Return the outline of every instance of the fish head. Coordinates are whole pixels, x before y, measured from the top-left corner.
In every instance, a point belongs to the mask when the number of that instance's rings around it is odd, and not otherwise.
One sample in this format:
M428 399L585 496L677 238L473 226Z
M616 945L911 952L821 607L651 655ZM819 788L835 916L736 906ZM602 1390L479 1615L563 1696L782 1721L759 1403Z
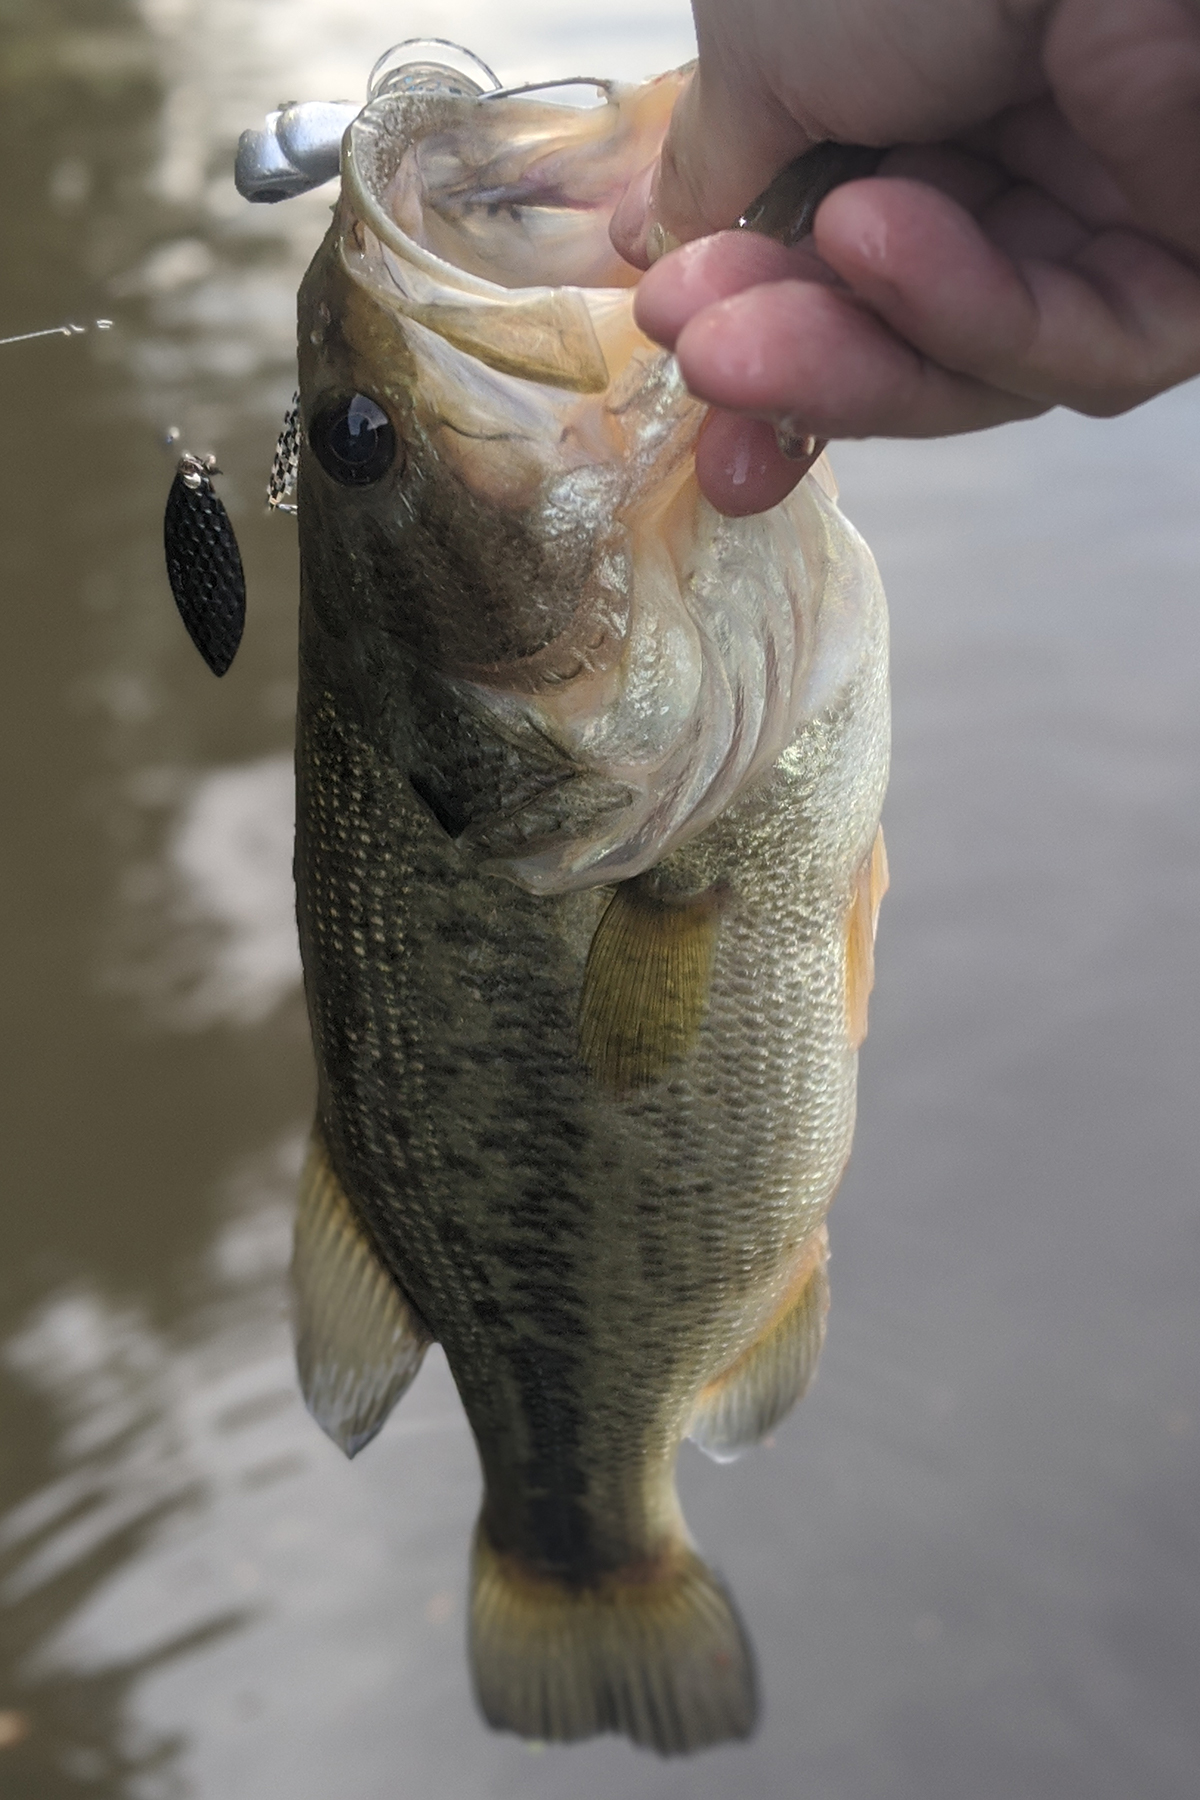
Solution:
M640 334L632 315L637 273L611 250L607 222L630 178L655 156L686 70L634 88L601 85L599 105L571 108L538 97L390 91L371 101L346 132L334 222L302 285L299 301L301 444L299 484L304 680L330 694L398 765L464 853L536 893L604 883L639 872L709 820L791 734L820 544L809 499L757 520L723 521L698 494L693 451L705 410L685 392L673 359Z

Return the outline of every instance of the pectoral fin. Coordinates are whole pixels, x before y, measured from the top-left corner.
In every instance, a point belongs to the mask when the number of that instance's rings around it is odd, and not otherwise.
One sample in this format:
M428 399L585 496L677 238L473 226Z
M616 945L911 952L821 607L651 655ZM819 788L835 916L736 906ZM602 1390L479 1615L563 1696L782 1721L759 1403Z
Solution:
M846 929L846 1007L848 1036L852 1047L858 1049L867 1034L869 997L874 983L874 944L880 906L889 884L888 866L882 827L877 830L872 850L858 871Z
M687 1434L716 1461L730 1461L759 1440L802 1398L815 1373L824 1337L830 1295L827 1276L828 1240L823 1226L813 1235L782 1306L761 1334L732 1366L701 1390Z
M351 1457L373 1438L416 1375L432 1336L400 1291L330 1165L319 1130L315 1130L301 1180L292 1269L297 1367L306 1405L323 1430Z
M708 998L716 940L719 907L715 895L680 901L659 897L638 878L621 884L597 926L589 951L582 989L579 1028L581 1058L599 1082L618 1093L648 1087L684 1057L697 1038Z

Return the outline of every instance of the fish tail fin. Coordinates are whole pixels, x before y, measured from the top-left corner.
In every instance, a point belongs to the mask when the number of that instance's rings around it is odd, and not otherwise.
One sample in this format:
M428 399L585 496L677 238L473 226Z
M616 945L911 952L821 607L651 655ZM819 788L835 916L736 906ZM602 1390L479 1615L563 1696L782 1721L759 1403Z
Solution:
M582 1589L531 1573L514 1558L495 1551L480 1524L473 1549L470 1648L476 1695L488 1723L534 1740L572 1741L608 1730L667 1756L750 1735L757 1720L757 1700L753 1653L732 1602L715 1574L682 1542L660 1574L631 1568Z

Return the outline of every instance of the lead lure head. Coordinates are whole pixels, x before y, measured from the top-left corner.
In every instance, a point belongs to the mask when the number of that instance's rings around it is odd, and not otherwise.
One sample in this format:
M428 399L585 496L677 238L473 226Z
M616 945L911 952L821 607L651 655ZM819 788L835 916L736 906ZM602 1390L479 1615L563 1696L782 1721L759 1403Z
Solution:
M245 581L238 545L226 509L213 488L212 476L219 473L214 456L182 455L168 497L164 521L164 544L168 577L181 618L197 650L215 675L222 676L232 663L243 634L246 609Z

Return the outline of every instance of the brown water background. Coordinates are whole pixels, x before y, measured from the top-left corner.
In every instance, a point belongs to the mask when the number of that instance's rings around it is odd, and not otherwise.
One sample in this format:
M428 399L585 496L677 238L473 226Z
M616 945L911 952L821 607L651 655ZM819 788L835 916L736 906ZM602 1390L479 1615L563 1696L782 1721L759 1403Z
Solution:
M692 1526L737 1593L761 1653L766 1721L753 1744L667 1765L616 1742L543 1750L485 1732L469 1702L463 1646L466 1551L479 1488L470 1439L438 1353L375 1446L349 1466L306 1419L291 1374L283 1279L291 1192L312 1095L289 894L290 721L295 605L294 527L260 505L274 435L293 383L291 304L329 195L266 210L244 207L229 182L235 134L283 98L356 96L378 51L420 30L465 41L512 78L664 68L689 54L689 18L678 0L602 9L589 22L550 0L408 6L342 0L0 0L0 334L105 316L114 329L0 350L3 1196L0 1217L0 1793L7 1799L383 1800L416 1793L438 1800L784 1800L1183 1800L1200 1764L1200 1428L1196 1315L1200 1260L1197 923L1200 916L1200 394L1188 388L1112 424L1061 417L963 442L840 447L844 505L876 548L893 607L897 746L886 820L892 863L855 1156L833 1215L834 1314L819 1384L771 1446L724 1470L684 1451L683 1494ZM164 585L160 535L168 424L220 458L248 569L251 621L234 671L218 685L185 640Z

